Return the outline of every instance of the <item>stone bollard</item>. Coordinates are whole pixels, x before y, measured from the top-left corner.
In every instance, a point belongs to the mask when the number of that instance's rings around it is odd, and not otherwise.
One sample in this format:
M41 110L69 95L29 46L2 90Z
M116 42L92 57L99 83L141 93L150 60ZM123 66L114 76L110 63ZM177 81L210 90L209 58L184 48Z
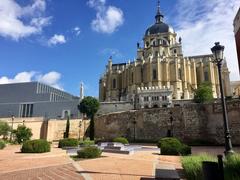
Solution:
M218 161L219 175L219 180L224 180L224 173L223 160L223 156L221 155L216 156L218 157Z
M223 162L222 158L224 157L221 155L216 156L218 157L218 163L216 162L203 161L202 163L203 177L204 180L215 180L213 179L220 180L224 180L224 175Z
M203 161L202 163L203 177L204 180L213 180L217 179L216 180L220 178L218 178L219 176L219 172L218 163L216 162Z

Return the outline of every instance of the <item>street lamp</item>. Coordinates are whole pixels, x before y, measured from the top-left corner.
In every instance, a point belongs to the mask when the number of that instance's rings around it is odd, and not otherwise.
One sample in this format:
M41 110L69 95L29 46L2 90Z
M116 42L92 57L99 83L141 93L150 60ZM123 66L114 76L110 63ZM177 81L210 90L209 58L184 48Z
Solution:
M211 48L212 54L213 52L214 59L212 62L216 64L218 68L219 81L220 85L221 99L223 114L224 125L225 141L225 155L227 155L235 152L233 150L232 147L231 139L228 122L228 118L226 104L224 92L223 88L222 71L221 72L223 58L224 46L220 45L220 43L218 42L216 42L214 47Z
M82 120L80 120L79 125L79 141L81 138L81 130L82 124Z
M168 136L169 137L173 137L173 114L171 110L169 114L170 114L170 119L169 117L170 123L170 130L168 130L168 134L167 132Z
M15 118L13 114L11 117L12 122L11 127L11 129L10 142L12 142L13 129L13 125L14 119Z
M137 122L135 120L132 122L134 126L134 143L136 139L136 124Z

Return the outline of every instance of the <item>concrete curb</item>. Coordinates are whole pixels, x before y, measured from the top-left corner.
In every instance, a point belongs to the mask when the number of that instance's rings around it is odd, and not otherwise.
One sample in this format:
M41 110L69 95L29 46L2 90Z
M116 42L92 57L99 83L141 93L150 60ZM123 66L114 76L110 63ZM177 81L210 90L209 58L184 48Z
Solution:
M78 171L84 171L84 169L76 162L69 157L72 164L77 170ZM92 180L91 176L89 174L85 173L80 173L84 178L86 180Z

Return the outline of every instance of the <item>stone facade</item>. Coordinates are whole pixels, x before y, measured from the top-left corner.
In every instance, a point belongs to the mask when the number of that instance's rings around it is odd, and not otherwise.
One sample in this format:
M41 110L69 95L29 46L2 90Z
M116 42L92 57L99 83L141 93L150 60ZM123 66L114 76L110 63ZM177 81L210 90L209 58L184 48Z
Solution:
M231 88L233 96L233 97L237 97L235 98L240 97L240 81L231 81Z
M150 108L169 107L172 105L172 93L171 89L167 89L165 86L163 89L159 89L159 87L157 86L155 87L143 88L138 88L137 91L135 99L135 109Z
M237 52L238 56L239 72L240 74L240 7L235 17L233 22L234 30L236 45Z
M128 111L134 109L134 106L132 102L122 101L124 102L102 102L100 103L100 107L97 113L99 115L107 114L115 112L119 112Z
M104 74L100 79L99 84L99 99L101 102L122 101L127 101L138 102L137 97L137 90L144 88L151 89L156 88L164 90L166 88L172 90L172 100L191 99L194 97L194 91L198 86L200 84L204 82L210 82L212 85L213 95L215 98L220 97L218 75L216 64L212 63L213 55L202 55L198 56L184 57L182 50L182 41L180 37L177 41L177 35L171 26L167 25L163 20L163 16L158 7L155 24L148 28L143 39L144 42L142 46L138 43L137 46L137 56L136 60L127 63L113 64L111 56ZM226 97L231 95L229 76L229 71L225 60L224 62L222 72ZM149 96L150 98L154 95L149 91Z
M39 118L15 118L13 122L13 129L15 129L20 125L24 125L32 130L33 135L31 139L46 139L49 141L53 141L58 140L63 138L64 133L66 129L66 124L67 120L63 120L53 119L46 120L42 117L37 117ZM72 138L83 138L86 133L87 130L89 125L89 120L85 119L84 120L80 119L72 119L74 120L70 120L70 126L69 137ZM12 128L12 119L10 118L1 118L0 120L7 121ZM80 127L80 123L81 121L81 125Z
M96 137L100 138L104 137L106 139L114 138L119 136L123 136L133 140L134 136L134 125L136 133L135 132L136 139L143 140L156 140L163 137L166 137L169 130L171 131L174 136L179 138L186 142L192 142L198 140L206 141L217 144L224 144L223 119L220 103L215 103L213 104L206 104L202 105L198 104L186 104L182 107L163 108L155 109L144 109L104 115L97 117L95 121L95 128ZM240 137L240 103L239 99L234 101L228 102L228 112L230 129L231 129L232 140L234 144L240 144L239 135ZM171 115L173 119L171 122Z

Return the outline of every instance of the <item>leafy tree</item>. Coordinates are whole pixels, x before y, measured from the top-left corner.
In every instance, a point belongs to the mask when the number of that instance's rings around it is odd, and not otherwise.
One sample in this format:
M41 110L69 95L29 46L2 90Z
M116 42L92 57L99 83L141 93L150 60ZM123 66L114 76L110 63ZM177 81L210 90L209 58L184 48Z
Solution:
M67 117L66 130L64 134L64 138L68 138L69 137L70 123L70 119L69 114Z
M31 138L33 134L32 135L32 131L29 127L28 129L25 125L19 125L17 129L12 132L14 133L16 137L16 141L20 144L28 140L30 140L30 138Z
M194 101L197 103L211 102L213 99L213 94L212 87L211 83L206 83L207 82L200 84L200 85L195 92Z
M90 140L94 140L94 116L98 110L100 105L100 104L96 98L89 96L87 97L85 97L81 102L78 107L80 112L86 114L89 119L90 117Z
M10 127L7 122L3 121L0 121L0 136L3 136L3 139L6 139L11 128Z

